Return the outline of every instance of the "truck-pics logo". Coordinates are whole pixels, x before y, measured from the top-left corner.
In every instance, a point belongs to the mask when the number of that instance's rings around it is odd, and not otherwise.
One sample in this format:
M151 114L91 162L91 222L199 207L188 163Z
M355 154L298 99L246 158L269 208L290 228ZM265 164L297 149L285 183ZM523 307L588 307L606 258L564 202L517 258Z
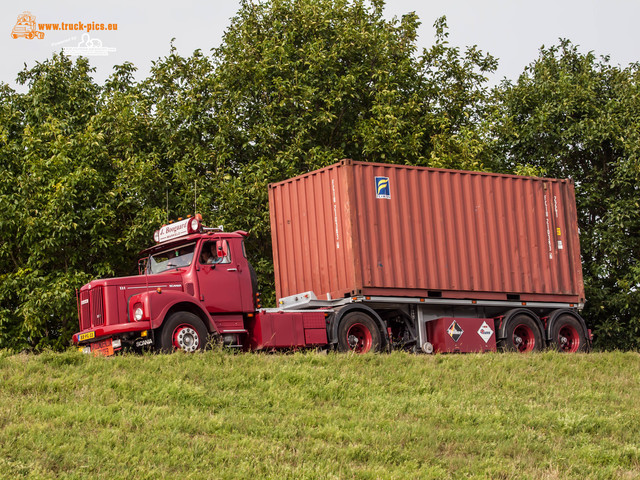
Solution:
M18 15L16 24L12 29L11 35L14 40L20 37L28 39L35 39L33 38L43 39L45 34L43 31L39 31L35 22L36 17L30 12L26 11Z
M457 322L454 320L452 324L448 327L447 332L455 342L459 342L458 341L464 332Z
M375 178L376 198L380 198L389 199L391 198L390 193L390 187L389 178L387 177L376 176Z
M98 56L106 56L110 53L115 52L115 48L103 46L101 39L90 36L90 32L118 31L118 23L82 22L83 21L68 22L46 23L36 23L36 16L27 10L17 16L17 21L10 32L13 39L23 38L28 39L44 39L46 32L67 32L67 34L76 32L81 37L78 43L78 36L73 36L51 44L54 47L70 42L77 42L77 45L61 47L67 55Z

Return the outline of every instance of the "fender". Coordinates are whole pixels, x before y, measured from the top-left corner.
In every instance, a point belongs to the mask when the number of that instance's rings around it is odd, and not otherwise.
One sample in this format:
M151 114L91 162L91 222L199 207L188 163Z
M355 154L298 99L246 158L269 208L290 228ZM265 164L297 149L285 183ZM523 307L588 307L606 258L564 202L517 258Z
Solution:
M548 316L547 327L545 331L547 340L551 340L551 335L552 329L554 325L558 318L562 315L569 315L577 319L581 325L585 333L588 345L590 344L589 333L584 320L576 311L568 308L564 309L560 309L552 311Z
M516 308L506 312L502 315L503 319L500 325L496 327L496 339L502 339L506 338L506 326L511 318L517 315L522 314L526 315L535 321L540 331L541 335L544 335L544 330L540 319L535 313L528 309L524 308Z
M367 314L376 322L380 330L383 343L382 347L384 348L388 343L386 326L384 322L375 310L361 303L354 303L334 310L334 315L328 328L328 339L330 344L334 344L337 343L337 335L338 327L342 318L347 314L355 311L359 311Z
M134 295L130 297L128 309L129 322L136 322L134 315L136 309L142 307L143 313L141 321L150 321L151 328L155 329L161 326L169 310L174 306L180 303L189 305L189 311L196 311L201 313L200 318L206 318L206 320L209 331L217 332L217 329L209 314L196 303L193 296L181 291L168 290L164 290L160 292L154 291L149 291Z

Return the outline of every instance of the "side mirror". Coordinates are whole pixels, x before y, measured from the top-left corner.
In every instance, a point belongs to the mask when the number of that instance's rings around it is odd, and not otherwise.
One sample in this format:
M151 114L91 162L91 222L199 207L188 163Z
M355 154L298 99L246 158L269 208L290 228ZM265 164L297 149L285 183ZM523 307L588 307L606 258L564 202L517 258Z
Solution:
M143 275L145 273L147 264L147 258L143 258L138 261L138 271L139 275Z

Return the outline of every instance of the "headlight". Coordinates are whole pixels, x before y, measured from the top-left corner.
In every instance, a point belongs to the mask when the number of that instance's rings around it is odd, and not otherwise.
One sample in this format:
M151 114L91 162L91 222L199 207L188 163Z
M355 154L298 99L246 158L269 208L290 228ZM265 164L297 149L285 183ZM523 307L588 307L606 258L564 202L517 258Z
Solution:
M135 309L134 314L134 319L137 321L141 321L143 317L143 309L140 307L139 307Z

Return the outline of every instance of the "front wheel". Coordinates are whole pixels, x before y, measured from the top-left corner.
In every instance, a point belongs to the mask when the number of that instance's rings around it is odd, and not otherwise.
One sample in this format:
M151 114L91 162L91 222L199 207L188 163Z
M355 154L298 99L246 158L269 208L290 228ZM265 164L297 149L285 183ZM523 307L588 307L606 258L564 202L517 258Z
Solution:
M506 337L504 340L504 346L507 351L514 351L522 353L527 352L538 351L542 349L542 336L536 321L528 315L520 314L510 319L506 329Z
M382 344L381 333L374 320L366 314L359 312L353 312L346 315L341 321L338 330L338 351L345 352L366 353L370 351L379 351Z
M560 352L572 353L579 352L583 352L587 350L587 337L583 327L579 321L571 315L562 315L554 322L551 334L551 347Z
M166 321L162 329L160 337L160 348L164 351L169 352L179 350L189 353L204 349L207 340L207 331L200 318L193 314L188 312L178 312L171 315Z

